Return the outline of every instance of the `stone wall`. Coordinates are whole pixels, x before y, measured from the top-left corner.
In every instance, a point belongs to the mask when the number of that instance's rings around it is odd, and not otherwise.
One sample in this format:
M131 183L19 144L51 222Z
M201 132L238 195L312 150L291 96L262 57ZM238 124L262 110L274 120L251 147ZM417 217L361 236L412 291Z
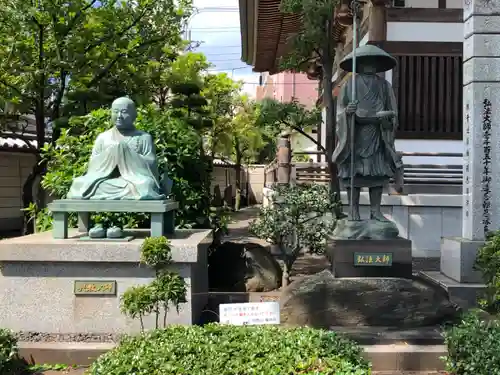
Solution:
M33 155L25 153L20 153L0 152L0 232L16 231L22 228L22 189L25 181L32 169L35 159Z
M240 180L241 182L241 188L245 190L247 182L250 195L250 204L261 203L263 198L262 194L262 190L264 186L264 169L265 165L249 165L242 168ZM218 184L222 194L227 186L232 186L232 195L235 196L236 171L233 165L223 166L215 165L212 176L212 191Z

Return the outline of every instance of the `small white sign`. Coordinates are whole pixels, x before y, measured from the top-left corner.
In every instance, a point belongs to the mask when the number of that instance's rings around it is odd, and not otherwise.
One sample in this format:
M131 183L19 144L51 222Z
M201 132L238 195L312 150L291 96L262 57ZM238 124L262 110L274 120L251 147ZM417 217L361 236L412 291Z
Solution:
M220 324L241 325L265 325L280 324L280 308L278 302L259 302L257 303L243 303L221 304L219 307Z

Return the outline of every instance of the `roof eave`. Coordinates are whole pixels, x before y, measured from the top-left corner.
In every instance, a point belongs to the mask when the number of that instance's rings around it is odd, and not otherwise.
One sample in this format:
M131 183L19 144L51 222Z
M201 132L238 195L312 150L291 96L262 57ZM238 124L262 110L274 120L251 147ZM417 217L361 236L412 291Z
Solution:
M254 47L255 43L255 10L256 4L258 0L239 0L240 27L241 39L241 60L247 64L253 66L255 53Z

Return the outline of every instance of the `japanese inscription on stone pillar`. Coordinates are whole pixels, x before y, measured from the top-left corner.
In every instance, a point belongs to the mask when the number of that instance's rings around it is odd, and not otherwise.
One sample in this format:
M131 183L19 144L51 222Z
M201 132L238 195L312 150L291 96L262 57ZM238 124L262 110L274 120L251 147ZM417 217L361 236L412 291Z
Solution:
M500 112L497 103L500 103L500 32L497 25L500 24L500 0L464 0L464 12L463 93L464 110L463 139L464 143L463 196L463 238L471 240L483 240L486 232L500 228L500 199L500 152L496 152L500 141L500 127L490 125L500 123Z

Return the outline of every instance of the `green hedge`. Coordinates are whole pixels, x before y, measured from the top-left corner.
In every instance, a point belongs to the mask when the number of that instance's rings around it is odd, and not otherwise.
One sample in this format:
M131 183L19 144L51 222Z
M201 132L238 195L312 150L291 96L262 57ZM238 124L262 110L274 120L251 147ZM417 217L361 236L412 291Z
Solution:
M371 373L369 362L363 359L361 348L351 341L332 332L305 328L286 329L273 326L253 326L239 327L212 324L201 327L197 326L186 327L182 326L172 326L162 330L151 331L142 335L126 338L114 349L98 358L87 373L91 375L279 375L303 374L308 375L363 375Z
M473 313L464 317L460 323L445 330L444 336L448 351L448 355L445 359L446 365L446 369L450 374L457 375L500 375L500 323L495 320L486 321L478 313Z
M18 359L17 340L9 330L0 329L0 374L4 375L10 374L12 370Z

